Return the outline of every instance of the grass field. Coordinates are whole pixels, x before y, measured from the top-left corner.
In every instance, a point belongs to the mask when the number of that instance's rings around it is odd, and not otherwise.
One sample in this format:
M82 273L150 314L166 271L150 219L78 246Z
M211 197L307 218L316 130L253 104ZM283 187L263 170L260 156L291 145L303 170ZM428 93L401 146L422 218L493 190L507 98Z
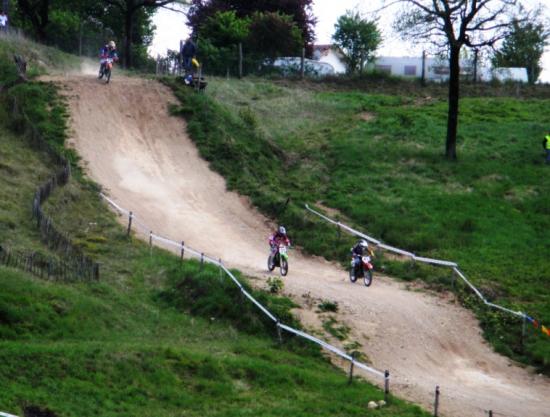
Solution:
M344 261L351 239L338 237L334 230L304 214L303 203L319 203L339 211L339 217L387 243L427 256L456 261L491 300L530 313L544 323L550 323L550 261L546 255L550 246L550 184L547 180L549 167L543 164L542 138L550 123L549 100L502 97L470 97L462 100L458 137L458 163L443 160L447 105L444 98L426 96L418 88L407 96L344 91L295 82L278 83L257 79L233 80L211 79L206 95L197 95L168 79L183 104L173 112L186 116L189 130L204 157L227 178L228 186L248 195L263 212L286 224L298 245L313 253ZM537 366L546 373L550 372L550 338L529 326L525 347L520 344L520 324L517 320L482 308L471 297L465 296L464 302L476 310L489 339L500 352ZM377 268L406 279L422 278L436 286L447 286L451 282L449 274L443 270L384 259L378 262ZM287 196L292 203L282 212Z
M366 410L367 401L384 398L381 390L359 379L348 387L346 374L330 364L314 345L288 337L279 346L272 324L268 326L252 305L243 301L232 283L220 279L218 270L207 266L202 270L197 262L187 261L181 264L178 258L156 248L150 255L149 247L136 239L126 237L125 231L97 195L98 187L75 168L69 184L56 190L44 206L59 228L70 235L75 243L101 264L99 283L60 283L43 281L15 269L0 267L0 410L21 415L26 407L35 406L53 411L58 416L309 416L427 416L418 407L393 398L387 407L377 411ZM41 243L29 213L34 191L55 169L46 155L30 149L25 139L8 128L20 128L20 122L13 122L4 107L0 105L0 245L57 256ZM66 132L64 104L51 85L35 83L10 89L45 137L61 151ZM287 323L298 326L290 312L294 304L288 299L249 289L257 298Z

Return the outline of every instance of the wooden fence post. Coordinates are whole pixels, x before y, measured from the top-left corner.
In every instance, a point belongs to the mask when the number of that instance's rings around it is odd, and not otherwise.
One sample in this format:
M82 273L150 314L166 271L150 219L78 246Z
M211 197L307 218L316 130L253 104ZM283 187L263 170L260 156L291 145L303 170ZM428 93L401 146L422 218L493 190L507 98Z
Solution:
M204 253L201 253L200 266L200 271L202 272L204 264Z
M283 343L282 334L280 326L280 323L278 319L276 323L278 338L279 344L281 344Z
M184 244L184 241L181 242L181 248L180 259L183 263L184 254L185 250Z
M301 55L300 74L301 78L303 79L305 75L305 48L302 48Z
M439 405L440 390L439 386L436 386L435 392L434 411L434 417L438 417Z
M350 362L350 367L349 374L348 385L350 385L352 384L353 376L354 364L355 356L355 352L352 352L351 356L352 358Z
M131 210L129 213L129 220L127 230L127 236L130 236L132 223L133 213Z
M384 399L387 403L388 402L389 392L389 382L390 374L388 370L385 370L384 375Z
M243 76L243 56L242 43L239 43L238 46L239 59L238 66L238 74L240 80Z
M152 255L153 242L153 238L152 236L153 232L151 231L150 230L149 238L150 254L151 257Z

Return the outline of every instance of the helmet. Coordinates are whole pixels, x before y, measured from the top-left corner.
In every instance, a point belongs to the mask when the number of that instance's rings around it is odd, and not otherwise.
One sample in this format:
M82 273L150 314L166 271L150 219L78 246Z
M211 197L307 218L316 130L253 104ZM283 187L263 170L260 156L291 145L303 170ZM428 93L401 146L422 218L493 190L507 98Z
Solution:
M111 40L108 44L108 46L114 49L116 48L116 46L115 42Z
M278 230L279 234L286 235L286 230L284 226L279 226Z
M359 245L363 248L367 249L368 247L368 243L365 239L361 239L363 240L360 240Z

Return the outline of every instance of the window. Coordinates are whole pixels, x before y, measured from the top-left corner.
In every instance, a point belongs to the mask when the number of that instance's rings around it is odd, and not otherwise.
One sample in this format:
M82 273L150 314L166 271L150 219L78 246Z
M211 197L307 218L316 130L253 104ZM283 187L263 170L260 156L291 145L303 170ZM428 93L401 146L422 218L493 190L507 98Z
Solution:
M381 72L389 74L391 74L391 65L375 65L375 70Z
M404 75L409 76L416 76L416 66L414 65L405 65L404 70Z

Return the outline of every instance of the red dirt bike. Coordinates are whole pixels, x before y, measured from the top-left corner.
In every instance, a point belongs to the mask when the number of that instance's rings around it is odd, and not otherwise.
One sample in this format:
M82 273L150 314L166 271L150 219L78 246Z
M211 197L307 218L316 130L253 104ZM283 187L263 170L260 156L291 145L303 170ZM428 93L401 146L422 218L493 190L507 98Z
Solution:
M105 83L109 83L111 76L113 66L114 62L114 59L110 58L103 58L101 61L100 69L98 78L101 79L105 76Z
M288 272L288 258L287 247L280 243L277 247L273 248L268 258L268 267L269 271L273 271L275 267L280 267L280 273L282 276L286 276Z
M361 256L357 255L353 255L350 266L349 276L351 282L355 283L357 279L363 277L364 285L368 287L372 284L373 274L372 272L374 268L371 262L371 256L365 255Z

